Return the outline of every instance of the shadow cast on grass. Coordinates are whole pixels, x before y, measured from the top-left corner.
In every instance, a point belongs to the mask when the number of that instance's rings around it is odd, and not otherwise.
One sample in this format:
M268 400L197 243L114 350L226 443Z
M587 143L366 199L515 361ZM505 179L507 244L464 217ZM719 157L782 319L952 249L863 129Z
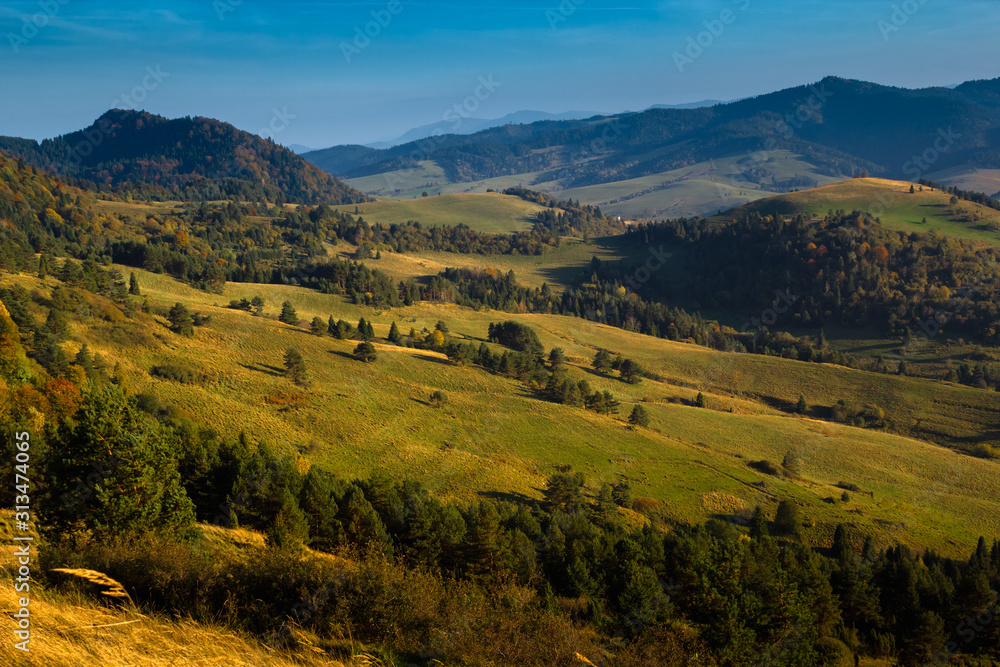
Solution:
M277 377L284 377L286 373L284 368L282 368L265 364L239 364L243 368L251 371L258 372Z

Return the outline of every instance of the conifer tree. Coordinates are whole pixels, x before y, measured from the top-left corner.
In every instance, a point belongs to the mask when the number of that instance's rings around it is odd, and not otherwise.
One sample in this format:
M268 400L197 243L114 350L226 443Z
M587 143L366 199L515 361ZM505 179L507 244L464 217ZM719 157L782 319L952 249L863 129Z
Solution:
M400 345L402 342L402 337L395 321L393 321L391 325L387 340L391 343L395 345Z
M194 336L193 320L187 308L182 304L178 302L170 310L168 314L169 328L175 333L187 336Z
M299 322L299 317L296 310L288 300L282 303L282 310L278 321L294 326L298 326Z
M307 373L306 365L301 354L297 349L290 348L285 351L284 362L287 376L295 383L300 385L306 383Z

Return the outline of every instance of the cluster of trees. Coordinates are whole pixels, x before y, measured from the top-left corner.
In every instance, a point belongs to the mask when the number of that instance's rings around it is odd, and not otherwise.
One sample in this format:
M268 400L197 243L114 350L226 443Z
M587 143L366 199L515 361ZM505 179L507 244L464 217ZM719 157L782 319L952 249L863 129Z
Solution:
M994 622L1000 585L1000 543L981 540L967 561L950 560L927 550L919 555L900 545L879 549L872 540L839 525L830 548L815 550L802 544L802 522L794 503L783 501L773 519L760 507L749 520L749 534L735 524L714 520L699 526L675 525L666 533L654 524L637 530L620 513L633 504L627 483L607 484L588 490L584 476L570 471L551 475L541 503L515 504L483 499L470 504L443 503L415 482L379 475L362 480L345 480L315 465L302 473L295 461L244 435L231 439L184 421L152 418L115 385L86 391L77 410L53 434L39 463L54 483L40 499L44 528L56 549L80 531L91 531L98 544L103 540L154 533L182 542L196 533L194 521L261 529L273 549L296 549L299 545L442 575L483 590L507 580L552 614L572 613L574 620L609 641L618 636L618 649L655 640L656 632L679 620L693 626L709 664L755 664L816 665L843 664L854 654L897 659L901 665L923 665L958 652L996 658L1000 629ZM354 636L383 638L377 625L354 616ZM119 562L119 569L102 568L125 582L145 570ZM208 604L226 604L227 595L206 596L196 588L188 593ZM138 591L139 599L164 599L167 589ZM335 605L307 623L319 631ZM96 474L105 493L78 483ZM578 601L571 612L559 611L558 599ZM74 558L86 560L87 548L74 541ZM432 627L438 618L427 609ZM216 579L198 579L203 587Z
M734 524L714 520L703 526L673 525L669 532L657 526L668 519L649 510L652 523L639 530L621 516L630 494L622 484L588 489L584 478L568 471L549 478L543 503L509 503L485 499L469 504L444 503L413 482L378 476L365 480L345 480L315 465L303 472L294 460L245 435L229 438L195 424L150 395L130 396L113 373L102 372L97 358L83 348L72 365L81 370L59 379L29 364L19 328L5 308L0 308L0 371L5 451L14 447L13 431L32 430L32 463L49 483L36 499L50 548L81 567L92 566L128 584L138 576L152 585L134 588L142 602L171 602L173 611L200 609L220 619L238 577L222 572L176 587L177 560L159 563L146 548L103 547L116 540L154 534L164 541L163 552L176 554L196 532L195 521L254 528L265 532L271 549L293 551L304 544L401 569L394 590L408 593L407 583L425 571L483 597L504 584L518 586L527 607L559 618L568 615L613 652L665 649L672 623L688 623L698 641L680 660L710 660L706 664L749 664L764 656L778 664L821 665L856 652L918 666L956 649L996 658L998 624L981 620L996 611L996 591L1000 590L1000 542L981 542L967 561L953 561L927 551L919 556L900 546L883 550L841 526L829 550L803 546L794 507L786 504L771 523L768 512L757 510L746 533ZM244 623L265 628L282 615L265 590L300 591L288 581L299 569L257 569ZM392 628L371 620L370 605L348 618L357 637L393 642ZM320 632L342 607L332 605L309 621ZM549 371L565 363L558 349L548 354ZM539 361L536 355L508 350L508 365L516 354ZM3 455L8 474L15 460L10 450ZM445 622L429 611L423 623ZM150 567L161 567L163 576L151 577ZM9 486L0 501L12 505Z
M607 350L601 349L596 353L591 365L597 371L601 373L607 373L613 370L618 371L622 380L631 384L640 384L644 371L639 363L631 359L624 358L619 354L613 358Z
M625 224L618 219L603 215L599 207L584 205L572 200L558 201L547 195L520 187L504 189L504 194L511 195L546 206L548 210L540 211L532 218L536 228L557 236L604 237L619 234L625 231Z
M512 349L499 353L493 352L484 342L477 346L445 338L439 346L454 364L475 364L491 372L518 379L527 384L540 395L554 402L575 407L584 407L600 414L611 415L617 413L620 403L609 391L592 390L586 379L575 382L566 375L564 352L559 348L551 349L546 359L544 350L533 329L514 320L489 324L488 334L490 341Z
M994 197L980 192L972 191L962 190L956 186L945 186L930 180L924 179L919 180L920 185L940 190L953 196L961 200L969 201L983 205L996 210L1000 210L1000 201Z
M780 215L763 218L756 212L722 227L703 219L667 221L630 230L626 236L633 244L668 243L684 252L687 281L683 288L702 306L734 308L747 313L769 308L775 293L782 290L795 296L786 318L795 325L816 326L832 322L847 326L878 325L889 335L903 337L908 332L947 325L949 331L964 332L988 341L1000 340L1000 309L995 298L1000 291L1000 250L935 233L906 233L889 230L865 213L832 212L819 222L808 222L799 216L787 221Z

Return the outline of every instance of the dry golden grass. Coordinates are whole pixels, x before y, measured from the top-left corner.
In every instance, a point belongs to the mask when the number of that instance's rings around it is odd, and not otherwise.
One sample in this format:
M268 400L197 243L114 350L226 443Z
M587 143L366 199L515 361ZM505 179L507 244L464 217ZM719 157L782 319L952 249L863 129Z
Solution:
M342 666L343 662L333 661L311 648L296 654L275 650L221 628L143 615L133 610L123 610L100 605L81 596L66 596L32 589L30 606L32 629L29 654L15 649L12 641L15 624L9 612L0 616L0 633L5 639L0 645L0 664L30 667L90 667L94 665L113 667L142 667L220 665L232 667L271 665L278 667L290 666ZM6 575L0 586L0 603L6 611L15 609L17 595Z

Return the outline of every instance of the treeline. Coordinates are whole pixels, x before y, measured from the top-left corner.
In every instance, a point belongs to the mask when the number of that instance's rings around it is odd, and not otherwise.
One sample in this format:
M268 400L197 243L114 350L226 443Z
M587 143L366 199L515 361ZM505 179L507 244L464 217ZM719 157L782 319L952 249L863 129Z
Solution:
M550 210L540 211L532 218L536 228L557 236L567 236L596 237L620 234L625 230L625 224L616 218L605 216L598 207L582 204L574 200L559 201L548 195L521 187L504 189L503 194L511 195L546 206Z
M1000 210L1000 201L992 196L979 192L968 190L962 190L955 186L947 186L922 178L918 181L921 186L926 186L937 189L954 196L961 200L969 201L983 205L996 210Z
M227 622L280 643L289 639L272 634L304 595L323 588L339 603L318 605L295 620L320 637L349 623L355 638L431 659L466 662L510 660L511 645L531 646L532 655L517 654L519 664L553 664L585 648L614 665L655 665L665 653L684 664L749 664L824 665L849 660L852 652L920 665L957 651L995 660L1000 625L983 620L996 614L1000 583L1000 542L981 541L967 561L954 561L926 551L920 556L903 547L879 548L864 536L839 527L831 548L813 549L802 543L792 502L775 514L758 508L746 527L718 520L699 527L667 522L652 500L633 501L626 483L588 486L583 475L567 471L549 476L542 501L445 503L415 483L382 476L352 481L278 453L249 436L227 437L197 424L153 394L128 395L119 374L82 349L63 378L28 363L20 329L4 307L0 310L0 418L5 475L13 477L15 431L30 430L32 470L45 483L32 492L46 538L45 567L89 567L119 579L145 608ZM252 569L218 554L206 561L195 521L262 530L269 547L251 555ZM319 559L302 558L302 544L350 558L361 566L334 576ZM460 644L433 639L453 626L455 614L481 630ZM533 348L531 335L500 322L491 332ZM99 304L101 297L71 287L85 305ZM547 371L558 372L560 354L550 351ZM2 488L3 505L13 505L12 487ZM639 529L629 507L650 519ZM3 301L22 302L24 295L12 289ZM580 632L589 638L582 644L565 643Z
M559 235L538 224L530 231L507 234L489 234L474 231L466 226L427 226L415 221L394 225L370 224L360 216L334 210L324 205L287 210L264 200L238 203L184 205L140 217L128 213L94 212L94 195L75 189L24 164L0 157L0 215L13 224L0 229L0 269L35 271L34 253L113 262L168 274L201 289L219 292L226 281L267 283L310 270L301 268L327 257L327 246L345 241L359 246L358 258L363 260L383 252L412 252L428 250L484 255L539 255L559 246Z
M308 204L320 203L345 204L370 201L368 197L354 190L275 142L240 130L229 124L202 117L169 119L145 112L112 110L105 113L90 128L38 143L15 138L0 138L0 150L48 172L74 178L77 185L100 191L188 200L237 199Z
M1000 541L980 542L967 560L958 561L896 545L880 550L872 540L839 525L830 548L812 549L802 543L794 503L786 503L775 516L758 507L747 528L717 519L698 526L675 524L665 533L653 501L634 502L626 483L588 488L584 475L570 471L550 475L542 502L510 503L484 499L468 504L444 503L416 483L381 475L349 481L313 465L303 473L297 461L243 435L231 440L182 419L155 418L141 410L159 408L154 397L130 398L113 386L86 390L77 411L54 431L37 466L52 483L40 497L49 564L96 568L125 583L140 603L159 610L217 617L224 609L242 628L268 636L305 592L322 587L318 560L302 559L301 544L363 562L375 597L345 605L321 605L297 621L322 637L335 622L350 622L354 638L423 653L425 661L465 655L457 647L433 642L434 629L447 627L449 616L435 606L423 609L421 635L405 609L391 614L377 590L393 580L396 600L425 599L423 572L482 600L476 612L462 604L467 619L477 619L486 601L503 599L518 590L519 607L493 641L511 634L549 644L526 621L541 612L586 631L612 664L655 664L657 651L679 651L674 660L688 664L809 666L849 663L855 654L916 666L944 660L961 651L975 665L996 657L1000 627L994 622L1000 586ZM252 527L265 533L269 547L258 558L252 578L232 561L200 571L197 556L195 519L219 525ZM628 508L644 510L653 522L637 530L626 519ZM693 628L686 650L678 644L678 624ZM350 600L356 595L332 578L329 585ZM645 661L624 662L640 649ZM160 547L150 552L149 539L159 540ZM291 557L304 564L286 570ZM476 644L479 652L497 648Z
M786 316L790 324L817 327L830 323L848 326L878 325L889 336L900 337L924 331L933 336L942 328L992 342L1000 340L999 278L1000 250L936 233L903 233L887 229L864 213L832 212L820 221L807 222L800 216L787 221L780 216L764 218L756 213L721 227L703 219L677 220L640 226L627 232L626 238L635 245L666 243L684 253L685 276L684 291L703 307L730 308L749 313L767 309L776 291L786 291L797 298Z

